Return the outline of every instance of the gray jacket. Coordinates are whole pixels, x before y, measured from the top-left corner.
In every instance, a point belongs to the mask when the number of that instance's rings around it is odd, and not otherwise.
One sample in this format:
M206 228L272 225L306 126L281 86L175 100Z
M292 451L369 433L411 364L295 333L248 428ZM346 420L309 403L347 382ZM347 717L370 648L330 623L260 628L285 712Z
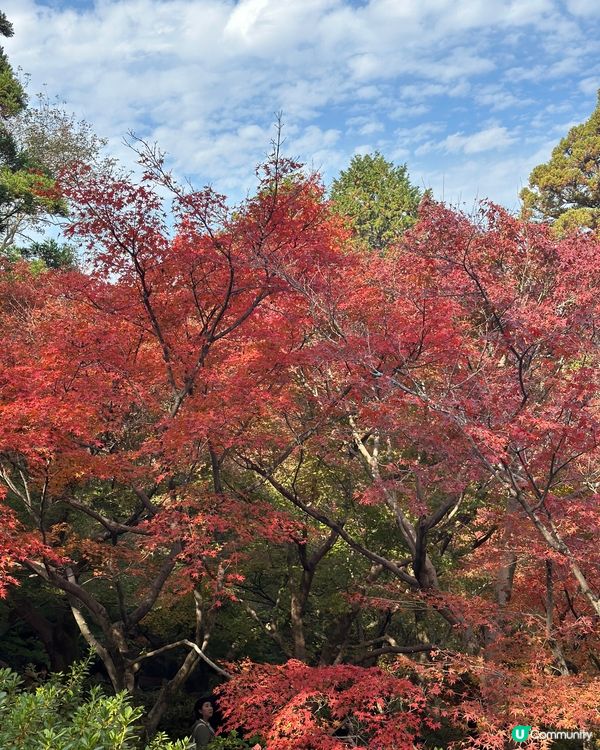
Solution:
M207 746L215 736L214 730L212 728L207 722L200 718L194 725L192 731L192 737L196 744L197 750Z

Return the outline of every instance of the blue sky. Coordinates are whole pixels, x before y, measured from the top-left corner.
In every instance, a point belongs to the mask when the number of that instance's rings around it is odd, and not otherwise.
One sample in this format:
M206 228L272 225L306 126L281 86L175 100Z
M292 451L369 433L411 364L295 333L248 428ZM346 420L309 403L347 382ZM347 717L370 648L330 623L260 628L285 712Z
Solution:
M413 183L432 188L436 197L471 208L475 199L487 197L516 210L518 190L525 184L532 166L548 158L552 148L572 125L587 118L594 107L600 82L600 0L211 0L4 0L2 7L15 26L15 36L4 45L12 63L30 73L32 93L46 84L48 94L57 94L77 116L86 118L100 135L109 137L109 150L127 162L132 157L121 141L129 130L161 144L176 172L200 185L210 183L236 200L253 188L254 166L269 148L275 112L283 111L287 153L318 169L328 183L356 154L377 149L396 163L407 163Z

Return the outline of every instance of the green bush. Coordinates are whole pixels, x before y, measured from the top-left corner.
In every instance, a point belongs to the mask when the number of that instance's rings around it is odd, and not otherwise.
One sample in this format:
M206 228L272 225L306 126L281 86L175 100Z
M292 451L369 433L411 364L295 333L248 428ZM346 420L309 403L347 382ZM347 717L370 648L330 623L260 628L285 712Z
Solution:
M218 735L210 744L210 750L252 750L256 747L261 745L257 736L250 739L246 740L239 736L235 730L226 735Z
M4 750L139 750L141 743L139 737L139 720L142 714L142 709L130 705L129 696L124 692L110 697L104 694L98 685L86 691L85 686L90 660L72 666L67 674L58 673L52 676L48 682L30 691L25 689L19 675L9 669L0 669L0 747ZM155 737L145 750L186 750L190 742L182 741L172 742L163 734Z

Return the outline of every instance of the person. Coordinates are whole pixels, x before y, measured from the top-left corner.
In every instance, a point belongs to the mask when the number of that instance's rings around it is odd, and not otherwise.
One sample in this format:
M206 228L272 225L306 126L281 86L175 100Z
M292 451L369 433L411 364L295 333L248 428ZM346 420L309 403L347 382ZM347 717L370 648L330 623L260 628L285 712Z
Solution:
M195 704L194 709L196 721L192 729L192 738L195 743L196 750L208 746L216 734L211 724L211 720L214 714L214 708L212 699L208 697L198 699Z

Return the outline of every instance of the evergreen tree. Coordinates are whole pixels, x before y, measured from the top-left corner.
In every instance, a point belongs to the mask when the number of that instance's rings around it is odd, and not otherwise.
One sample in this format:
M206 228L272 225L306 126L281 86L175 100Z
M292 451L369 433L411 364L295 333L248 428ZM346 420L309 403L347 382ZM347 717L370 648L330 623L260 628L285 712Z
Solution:
M9 117L16 115L26 107L27 99L23 87L16 77L4 51L3 47L0 46L0 116L3 122ZM3 12L0 10L0 35L7 37L12 37L14 32L12 25L8 20Z
M349 218L358 237L370 249L377 252L384 252L387 247L398 239L416 220L418 207L422 194L419 189L410 183L406 165L397 166L386 160L379 152L372 154L354 156L349 166L332 184L330 196L335 211L340 214Z
M39 231L43 224L67 214L67 205L55 189L55 179L61 171L76 163L98 164L98 154L106 142L94 134L89 124L64 111L59 103L41 93L30 107L27 94L9 62L4 51L0 46L0 254L11 261L21 258L37 262L42 268L73 267L76 261L73 248L51 239L31 242L28 236L31 229ZM13 27L4 13L0 12L0 35L8 37L13 36Z
M572 128L554 149L549 161L534 168L529 178L529 186L521 191L524 215L534 219L551 222L559 235L579 227L595 231L600 230L600 90L597 106L587 121Z
M2 47L0 47L0 249L5 250L11 246L19 227L21 217L34 215L40 211L58 213L64 210L64 203L52 195L53 181L48 171L30 157L27 151L21 148L12 131L11 124L27 107L27 96L21 83L16 76ZM6 37L13 36L13 28L3 12L0 12L0 34Z

